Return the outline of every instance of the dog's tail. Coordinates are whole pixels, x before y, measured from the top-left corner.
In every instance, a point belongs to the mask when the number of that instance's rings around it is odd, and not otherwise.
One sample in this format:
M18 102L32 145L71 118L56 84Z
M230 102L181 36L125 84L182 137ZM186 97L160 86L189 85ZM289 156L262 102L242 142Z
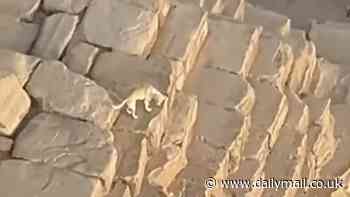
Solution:
M112 106L114 110L119 110L120 109L126 104L127 100L126 98L124 101L123 101L118 105L114 105Z

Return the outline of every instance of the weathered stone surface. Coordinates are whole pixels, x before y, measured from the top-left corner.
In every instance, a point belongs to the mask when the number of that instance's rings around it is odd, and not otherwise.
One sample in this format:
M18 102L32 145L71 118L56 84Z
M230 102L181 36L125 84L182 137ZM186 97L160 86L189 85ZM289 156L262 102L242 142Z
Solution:
M242 18L245 23L256 25L260 25L264 27L264 30L276 33L279 35L283 36L287 35L290 31L291 26L290 28L291 23L290 19L286 16L282 15L270 10L267 10L261 7L255 6L249 3L244 3L245 7L243 12L240 12L244 15L243 16L238 18Z
M294 58L291 47L287 44L282 43L279 38L268 32L263 32L263 33L259 42L258 48L258 52L256 58L250 68L246 68L249 70L249 75L253 78L260 80L267 80L273 83L282 90L286 84L293 65Z
M331 113L333 114L335 121L335 126L334 131L328 131L334 133L335 142L331 139L327 138L324 143L329 145L328 151L333 149L336 151L332 154L328 155L329 161L318 170L317 174L317 178L326 180L330 179L334 179L341 176L347 172L349 166L349 162L348 162L350 158L347 149L348 151L350 140L350 136L347 131L349 127L348 125L349 107L348 105L336 105L331 107ZM330 196L333 191L335 191L335 187L330 189L316 190L310 190L310 196L318 196L323 197ZM327 137L326 135L322 137ZM346 185L346 182L343 183Z
M147 56L155 41L159 27L159 18L156 12L120 0L119 1L109 0L93 0L88 9L83 23L84 32L88 41L105 47L109 47L134 55ZM122 20L114 20L116 19L124 19ZM102 8L104 11L100 12ZM105 21L102 24L101 21Z
M10 50L0 49L0 70L15 74L19 82L23 87L26 82L27 82L31 74L39 63L41 59L31 56L30 56Z
M91 68L95 58L99 50L99 49L93 46L83 42L79 43L69 50L67 50L66 54L63 59L63 61L67 66L69 69L79 74L84 75L88 74Z
M3 14L8 15L17 19L17 20L22 19L32 19L33 15L40 5L40 0L29 0L25 1L19 0L2 0L0 3L0 13Z
M62 13L58 13L60 14L55 14L50 16L46 18L40 32L39 38L37 40L32 50L32 54L39 57L50 60L55 60L60 58L69 41L70 41L72 37L78 22L78 16L70 15Z
M328 22L320 24L313 22L311 27L310 36L311 40L316 44L317 50L318 55L324 57L330 61L340 64L344 64L346 65L350 63L350 59L347 52L350 49L347 43L350 43L350 38L349 34L350 30L350 25L346 24L341 25L339 24L333 24L332 22Z
M103 185L105 188L105 192L108 192L114 175L117 158L117 153L113 145L113 135L108 131L104 131L90 123L84 122L53 114L41 113L32 119L16 139L13 152L13 156L26 159L35 162L42 162L53 167L67 169L73 172L77 172L86 176L93 177L103 180ZM40 141L39 144L34 142Z
M48 62L41 63L33 74L31 79L26 86L26 88L30 95L40 102L45 111L52 111L64 114L76 118L92 122L102 128L110 128L114 122L118 114L118 112L112 108L113 103L106 90L99 86L94 82L82 76L68 70L65 65L57 61L48 61Z
M256 28L252 26L241 24L236 23L232 20L218 16L211 16L208 20L209 32L207 40L199 56L198 60L197 65L206 66L215 66L230 72L240 73L245 74L250 67L256 55L257 51L257 46L262 32L262 28Z
M101 85L107 89L112 92L113 96L120 102L130 94L133 88L143 82L149 83L151 84L160 91L166 94L172 82L171 81L172 68L169 62L165 61L147 61L140 57L127 55L120 52L116 51L112 52L103 53L97 58L96 62L91 71L91 77L98 82L97 83Z
M11 160L0 161L0 182L2 186L0 190L0 196L23 197L23 196L32 197L58 197L63 195L70 196L79 196L102 197L103 195L101 182L97 179L83 176L79 174L67 170L54 168L48 165L28 162L29 161Z
M211 9L211 12L214 14L219 14L227 16L232 17L235 19L240 19L238 18L242 16L242 11L244 11L245 1L246 0L216 0L216 2L212 5ZM207 4L211 5L211 0L208 0L204 2L208 3Z
M288 99L289 110L286 121L279 133L279 136L276 142L267 158L264 170L264 179L270 179L272 178L280 180L286 179L295 180L301 179L301 171L306 159L306 147L307 133L309 126L309 108L294 94L289 92ZM270 188L272 189L265 189L261 194L261 196L295 196L296 188L281 188L277 190Z
M263 171L269 151L275 144L279 136L280 131L286 119L288 111L288 104L286 96L268 83L264 82L252 81L252 86L253 86L256 98L253 110L252 110L250 119L251 125L247 131L241 133L234 143L237 146L233 146L232 152L229 164L229 177L234 178L249 178L254 180L263 177ZM242 189L243 190L232 191L238 195L242 195L245 193L249 193L249 191Z
M183 65L185 69L186 73L189 73L204 42L207 36L208 29L207 18L207 14L205 13L197 6L189 4L183 4L179 3L170 10L166 21L161 31L158 39L154 47L152 54L164 56L175 61L180 61ZM190 18L192 20L187 20Z
M164 140L162 140L162 148L166 151L167 161L162 163L160 166L152 170L148 175L148 182L153 186L161 188L160 192L168 193L168 189L171 184L179 174L186 166L188 161L187 156L188 148L192 140L193 132L193 127L196 121L197 113L198 102L197 97L184 94L180 93L176 97L173 105L169 113L170 113L165 135Z
M19 22L14 18L4 14L0 12L0 31L1 35L0 40L0 48L8 49L23 53L27 53L31 48L32 44L36 38L38 33L39 33L39 25L35 24Z
M56 0L43 0L43 5L44 9L51 12L60 11L66 12L68 13L72 13L76 14L81 12L85 8L86 8L91 0L70 0L66 1Z
M246 97L250 101L246 101L246 111L242 111L242 113L249 113L249 111L252 107L253 101L251 97L251 88L249 84L240 77L225 71L218 69L214 66L201 66L197 68L189 77L185 88L186 91L193 93L199 96L200 101L209 105L213 106L213 109L217 108L224 109L228 111L233 109L245 103L240 102Z
M13 144L13 140L9 138L0 136L0 152L7 152L11 150Z
M1 110L0 113L0 134L3 135L10 136L14 134L15 130L28 112L31 104L31 100L27 94L23 89L17 78L14 74L8 74L10 73L0 71L0 106Z
M293 91L298 94L307 93L307 87L310 84L304 84L309 82L309 78L308 74L312 76L313 71L316 66L316 50L315 46L313 42L307 41L305 31L294 30L285 38L285 42L291 46L294 55L294 59L293 68L290 75L289 84L289 88ZM308 79L307 81L304 80Z

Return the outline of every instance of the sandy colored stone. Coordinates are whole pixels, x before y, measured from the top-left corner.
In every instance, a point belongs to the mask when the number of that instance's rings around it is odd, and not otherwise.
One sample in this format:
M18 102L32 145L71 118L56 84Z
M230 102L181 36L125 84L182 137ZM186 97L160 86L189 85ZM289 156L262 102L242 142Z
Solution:
M197 58L197 56L207 36L208 30L207 18L207 14L203 11L197 6L189 4L183 4L179 3L175 7L170 8L169 14L165 23L160 32L159 36L152 52L153 55L157 55L164 56L175 61L179 61L182 62L187 74L191 70ZM190 18L192 20L187 20Z
M336 140L336 144L334 141L330 140L327 141L327 144L333 148L328 149L336 148L334 154L329 155L329 162L320 169L318 173L318 178L325 179L334 179L337 177L342 177L343 174L345 174L349 166L348 163L350 157L347 151L349 145L350 136L347 131L348 129L348 122L346 117L350 116L349 115L349 105L335 105L330 108L331 112L334 116L335 121L335 125L334 136ZM335 191L335 188L331 189L325 189L321 191L315 190L310 190L310 195L323 197L330 196L331 193ZM344 182L344 183L346 187L346 182Z
M127 54L116 51L114 52L110 52L102 53L97 59L91 71L91 75L92 79L97 81L97 83L101 85L105 88L109 90L116 99L120 102L130 94L133 88L143 82L149 83L153 85L157 89L165 94L167 94L168 89L171 85L171 81L172 67L168 61L147 61L140 57L127 55Z
M193 134L193 127L196 121L197 113L198 102L197 97L179 93L176 98L173 106L170 110L170 116L168 122L167 131L164 138L163 145L163 149L176 149L175 153L171 153L167 152L167 161L160 166L152 170L148 175L148 182L152 185L157 187L161 187L161 192L168 193L168 189L171 184L182 170L186 167L188 161L187 157L187 153L189 145L191 144Z
M65 65L57 61L48 61L39 65L26 86L26 88L30 95L36 99L42 106L45 111L51 111L60 113L71 117L89 121L102 128L110 128L113 124L119 113L111 107L114 105L106 90L99 86L93 81L80 75L70 71L68 69ZM56 83L52 83L53 80Z
M39 7L40 5L40 0L29 0L25 1L17 0L2 0L0 3L0 13L3 14L16 18L17 20L22 19L32 20L33 15Z
M310 39L316 44L317 50L318 55L324 57L330 61L340 64L345 64L345 65L350 63L350 59L347 53L348 50L350 49L347 43L350 41L349 30L350 32L350 25L346 25L332 24L332 22L323 23L319 24L313 21L310 33Z
M265 179L275 178L280 180L285 179L297 180L302 178L301 173L302 167L306 160L306 150L307 133L309 126L309 113L308 108L294 93L289 93L288 100L289 110L286 121L279 133L279 136L266 161L264 171ZM295 196L296 188L282 188L277 190L273 189L264 189L261 195L262 196Z
M19 22L14 18L10 16L6 15L1 12L0 17L0 30L1 34L0 41L0 48L13 50L19 52L23 53L27 53L31 48L31 47L39 32L39 25L35 24ZM0 9L2 8L0 4ZM7 1L5 2L9 2L11 1Z
M256 55L257 51L257 46L262 32L262 28L256 28L252 26L244 24L240 24L236 23L232 20L219 16L209 16L208 23L209 31L207 40L203 48L200 53L197 64L203 66L210 66L217 67L226 71L231 72L246 74L252 63Z
M191 74L187 80L185 90L199 96L199 99L204 103L211 105L215 108L225 109L226 111L233 110L235 107L240 105L243 98L248 97L249 89L250 89L249 85L245 80L238 76L223 70L217 69L215 65L211 66L207 66L198 66L195 71ZM252 104L252 98L248 98Z
M44 0L43 2L43 6L45 10L52 12L59 11L70 13L74 13L75 14L79 13L85 9L88 5L91 0L70 0L66 1L56 0Z
M1 71L5 71L16 75L17 78L21 85L22 86L24 86L26 82L27 82L31 74L39 63L40 59L38 58L13 51L4 49L0 49L0 69Z
M300 30L293 30L284 40L285 43L289 44L292 49L294 57L294 61L292 70L290 75L289 84L289 88L293 91L299 94L307 92L306 87L303 88L304 84L304 80L307 77L308 69L312 69L308 72L312 75L312 71L315 67L316 61L316 50L315 46L313 42L307 41L305 32ZM308 86L306 83L305 86Z
M13 140L9 138L0 136L0 152L7 152L11 150L13 144Z
M245 0L216 0L214 4L211 7L211 13L216 14L220 14L225 16L232 17L235 19L239 19L242 15L242 11L244 11ZM210 1L211 4L208 5L211 5L213 0L208 0L204 2L208 2L207 5Z
M2 186L0 190L0 195L3 196L20 197L24 196L31 197L58 197L63 195L70 196L79 196L102 197L103 195L101 182L97 179L83 176L77 173L76 173L62 169L56 169L48 165L36 163L32 163L28 161L11 160L0 161L0 182Z
M44 24L42 25L39 37L36 41L34 46L32 50L32 54L41 58L51 60L55 60L59 59L62 55L64 50L71 39L75 30L76 26L78 22L78 16L70 15L62 13L58 13L45 18Z
M15 130L29 111L31 105L31 101L28 95L23 89L16 76L7 72L0 71L0 109L1 107L0 116L0 134L10 136L14 134Z
M13 156L26 159L35 162L42 162L53 167L62 168L67 168L73 172L77 172L87 176L99 178L103 180L105 192L109 191L114 175L117 158L117 154L116 150L113 146L113 135L108 131L104 131L90 123L84 122L53 114L41 113L32 119L16 139L13 154ZM38 141L42 143L33 143Z
M88 9L83 22L83 27L87 40L92 43L106 47L110 47L132 55L148 56L156 38L159 27L159 18L156 12L123 1L105 0L93 0ZM116 18L120 19L122 18L125 20L115 20ZM106 11L101 12L101 8ZM105 21L102 24L101 21Z
M263 26L265 31L270 31L282 36L288 35L289 32L291 27L291 20L286 16L280 14L271 10L268 10L258 6L253 5L247 2L244 5L244 11L242 12L243 16L241 18L244 20L242 22L255 25L259 25Z
M265 80L269 81L273 83L282 90L285 86L292 68L293 64L294 58L291 47L287 44L283 44L279 38L273 34L267 32L263 32L258 47L258 53L254 62L251 67L246 69L249 70L249 75L253 78L260 80Z
M252 81L252 86L254 89L256 97L254 107L250 115L250 123L251 125L248 130L240 134L240 137L236 139L236 151L234 148L234 157L230 157L229 178L249 178L255 180L262 177L263 169L266 163L266 159L270 149L274 146L280 135L280 131L286 119L288 111L288 106L287 97L269 83L265 82ZM242 190L232 191L238 195L242 195L250 192L245 189L240 189Z
M72 48L66 52L66 54L63 59L63 61L67 66L69 69L73 71L82 75L84 75L88 74L93 64L95 58L99 50L99 49L93 46L83 42L80 42Z

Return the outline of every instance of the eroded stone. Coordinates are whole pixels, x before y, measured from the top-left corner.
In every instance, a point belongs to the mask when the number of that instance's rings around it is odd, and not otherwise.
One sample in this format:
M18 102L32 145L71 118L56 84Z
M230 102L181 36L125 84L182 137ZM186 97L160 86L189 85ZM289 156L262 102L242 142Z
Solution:
M72 13L76 14L81 12L85 8L86 8L91 0L70 0L66 1L56 0L44 0L43 2L43 6L45 10L52 12L59 11L67 12L68 13Z
M31 48L31 47L39 32L39 25L35 24L19 22L14 18L10 16L2 14L0 16L0 31L1 35L0 40L0 48L13 50L19 52L24 53L28 53L28 52ZM9 1L4 1L7 2L11 2ZM2 9L1 5L0 6Z
M0 70L15 74L21 86L24 86L25 84L28 80L31 74L39 63L40 59L38 58L13 51L4 49L0 49Z
M16 139L13 154L13 156L26 159L35 162L42 162L48 165L62 169L67 169L73 172L77 172L90 177L95 177L102 180L105 188L105 192L109 191L114 176L117 157L117 153L113 145L113 135L108 131L104 131L90 123L84 122L53 114L41 113L32 119ZM39 144L34 142L40 141Z
M40 197L58 197L63 195L72 196L78 196L103 197L103 189L101 183L98 179L86 177L73 172L61 169L56 169L51 166L43 164L33 163L27 161L11 160L0 161L0 182L2 186L0 190L0 195L3 196L20 197L24 196L33 197L35 196Z
M261 7L256 6L246 2L242 17L240 18L243 18L243 22L250 24L256 25L260 25L264 27L264 30L276 33L278 35L284 36L289 34L288 33L290 32L291 20L286 16L277 13L271 10L267 10Z
M88 41L105 47L110 47L133 55L148 56L157 36L159 25L159 18L156 12L123 1L105 0L93 0L88 9L83 23L84 32ZM116 19L124 19L122 20L114 20ZM100 12L102 8L104 11ZM102 24L101 21L105 21Z
M40 5L40 0L30 0L26 1L16 0L4 0L0 2L0 13L3 14L8 15L17 19L17 20L22 19L32 20L33 15L39 7Z
M106 90L99 86L94 82L80 75L70 71L68 69L65 65L57 61L50 61L40 64L32 76L30 82L25 86L30 95L34 97L42 106L45 111L52 111L76 118L89 121L104 129L112 126L118 115L118 111L113 109L113 103Z
M73 71L82 75L84 75L88 74L91 68L95 58L99 50L99 49L86 43L82 42L79 43L69 50L67 50L66 54L63 59L63 61L67 66L69 69Z
M31 104L31 100L27 94L23 89L16 76L12 74L5 72L0 71L0 109L1 107L0 116L0 134L10 136L14 134L15 130L28 112Z
M0 136L0 152L7 152L11 150L13 144L13 140L9 138Z
M205 40L207 36L208 29L207 18L207 14L204 12L197 6L189 4L183 4L179 3L175 5L177 6L170 9L169 14L165 23L161 31L158 39L151 54L164 56L175 61L180 61L183 65L185 69L186 73L189 73ZM190 18L192 20L187 20Z
M41 28L40 34L32 50L32 54L41 58L51 60L57 60L61 57L64 50L72 37L79 19L78 20L78 16L70 15L62 13L58 13L60 14L55 14L50 16L46 18L42 27Z
M350 64L350 59L347 53L348 50L350 49L347 43L350 42L349 30L350 32L350 25L346 24L339 24L331 22L328 22L320 24L313 21L311 29L310 34L311 40L316 44L317 50L318 55L324 57L332 62L335 62L339 64Z
M227 71L232 72L246 74L256 56L258 43L262 32L262 28L257 28L244 24L237 24L232 20L218 16L211 16L208 20L209 34L206 42L199 56L198 60L197 65L206 66L214 66Z

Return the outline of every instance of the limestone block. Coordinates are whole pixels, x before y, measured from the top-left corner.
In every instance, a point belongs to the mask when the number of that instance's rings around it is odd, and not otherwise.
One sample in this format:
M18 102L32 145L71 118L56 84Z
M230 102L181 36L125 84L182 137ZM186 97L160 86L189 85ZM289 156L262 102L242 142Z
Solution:
M0 30L1 34L0 41L0 48L8 49L23 53L28 53L28 52L31 48L31 47L39 32L39 25L35 24L19 22L14 18L10 16L1 13L0 16Z
M0 196L23 197L21 196L34 197L58 197L63 195L70 196L78 196L101 197L103 196L103 190L101 182L95 178L86 177L68 170L54 168L48 165L29 162L30 161L10 160L6 160L1 162L0 163L0 182L2 186L0 192Z
M50 16L46 18L42 27L41 26L41 31L39 37L36 42L32 50L32 54L41 58L51 60L58 60L62 55L64 50L72 37L78 22L78 16L70 15L62 13L58 13L60 14L55 14Z
M22 86L24 86L27 81L34 70L39 63L40 59L36 57L27 55L13 51L4 49L0 49L0 70L8 72L14 74L17 78L21 85Z
M32 76L30 82L25 86L30 95L36 99L42 106L45 111L51 111L60 113L71 117L89 121L104 129L109 128L112 126L118 115L117 111L113 109L113 103L106 90L99 86L93 81L80 75L68 70L68 68L63 64L57 61L47 61L40 64Z
M159 25L159 16L156 12L124 1L106 0L93 0L90 5L87 11L86 16L83 22L83 30L88 41L101 46L108 47L119 50L132 55L148 56L157 36ZM105 10L102 13L101 10ZM101 21L105 21L102 24Z
M69 69L79 74L84 75L88 74L93 64L95 58L99 50L99 49L93 46L83 42L80 42L69 50L67 50L65 57L64 55L63 61L67 66Z
M0 72L0 104L1 108L0 115L0 134L10 136L14 134L15 130L28 112L31 104L31 100L27 94L22 88L17 78L14 74L10 74L5 72Z
M85 176L95 177L103 180L105 192L109 191L114 176L117 157L117 153L113 145L113 137L111 133L103 130L90 123L80 121L57 115L45 113L41 113L32 119L16 139L13 152L13 156L36 162L41 162L51 166L70 171L79 173ZM41 143L34 143L39 141Z

